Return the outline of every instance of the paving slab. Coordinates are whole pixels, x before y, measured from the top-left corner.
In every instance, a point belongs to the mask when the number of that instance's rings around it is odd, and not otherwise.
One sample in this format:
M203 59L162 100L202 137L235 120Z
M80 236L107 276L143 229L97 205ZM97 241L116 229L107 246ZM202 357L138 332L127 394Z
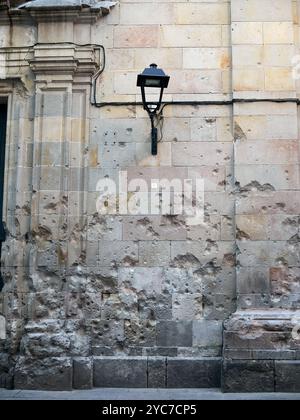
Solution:
M224 394L218 389L124 389L96 388L91 390L65 391L55 392L57 391L37 391L15 390L8 390L0 389L0 400L91 400L106 401L117 400L122 401L131 400L174 400L225 400L300 400L300 394L274 393L231 394Z

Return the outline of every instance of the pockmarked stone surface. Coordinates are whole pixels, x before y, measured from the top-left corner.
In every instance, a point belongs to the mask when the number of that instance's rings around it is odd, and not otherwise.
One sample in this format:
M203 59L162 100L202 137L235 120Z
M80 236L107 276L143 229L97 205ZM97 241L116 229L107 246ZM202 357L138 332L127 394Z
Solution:
M5 153L2 204L6 238L1 247L1 270L4 286L0 293L0 387L55 390L86 389L94 386L131 387L218 387L222 381L224 391L291 391L299 389L300 331L300 213L299 79L300 75L299 0L228 0L194 1L121 0L117 2L90 0L35 0L27 2L17 0L0 6L0 100L3 124L0 128L0 139ZM136 84L137 74L154 61L171 77L163 99L167 103L156 123L159 135L158 156L151 156L149 117L140 104L141 96ZM198 210L192 218L189 210Z

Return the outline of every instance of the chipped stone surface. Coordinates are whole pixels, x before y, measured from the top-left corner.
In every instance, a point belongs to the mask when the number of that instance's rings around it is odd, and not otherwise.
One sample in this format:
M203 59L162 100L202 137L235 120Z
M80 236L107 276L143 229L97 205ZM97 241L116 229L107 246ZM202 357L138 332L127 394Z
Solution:
M37 0L19 5L18 10L0 10L0 66L5 66L4 78L0 73L0 98L10 96L3 215L8 239L2 244L1 269L5 285L0 294L0 386L49 389L86 388L92 386L220 386L220 356L224 350L225 389L235 390L245 382L245 389L252 390L256 383L256 374L266 379L261 388L270 389L274 371L267 372L274 360L280 360L275 375L292 388L298 380L286 381L291 366L284 361L300 359L299 342L292 337L300 307L300 220L299 125L297 98L299 87L292 77L292 64L299 17L293 0L209 1L150 1L121 0L117 6L114 2L82 0L60 1ZM90 79L103 67L103 54L98 52L97 43L106 49L106 67L97 81L97 102L132 102L141 100L135 77L151 61L155 61L171 75L170 85L164 96L165 101L189 101L189 105L165 106L157 157L150 154L149 120L143 108L133 105L96 107L91 105ZM170 182L175 178L180 182L173 185L174 193L181 195L181 183L186 179L204 178L204 219L198 226L189 225L186 217L170 207L159 214L149 214L149 188L159 180ZM127 171L129 186L126 201L132 205L133 213L122 212L120 200L104 202L105 214L97 212L98 180L118 181L120 170ZM219 105L192 105L193 101L220 101ZM144 206L137 212L139 197ZM143 179L138 187L135 179Z

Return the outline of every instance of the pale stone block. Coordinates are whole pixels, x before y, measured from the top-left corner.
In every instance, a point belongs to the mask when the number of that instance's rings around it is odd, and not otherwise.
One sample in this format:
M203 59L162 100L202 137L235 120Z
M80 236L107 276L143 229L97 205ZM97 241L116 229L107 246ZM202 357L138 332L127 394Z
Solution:
M217 119L215 118L194 118L192 119L191 120L191 140L194 141L217 141Z
M227 69L230 65L230 57L228 49L222 48L185 48L183 51L183 68L188 69Z
M163 136L164 141L186 141L190 140L191 135L190 132L190 127L191 123L189 118L164 118L163 135Z
M292 140L298 138L298 129L296 116L284 115L267 115L265 116L239 116L235 117L236 128L241 136L246 136L243 138L250 140Z
M150 152L151 147L150 142L143 144L141 143L136 145L136 153L137 165L143 167L149 167L172 166L172 144L169 142L164 142L164 141L158 144L158 156L152 156Z
M180 294L174 293L172 296L172 314L174 320L184 320L188 321L201 319L203 316L203 303L201 294Z
M49 21L41 22L38 26L38 38L41 43L49 43L50 38L52 43L58 42L73 42L73 22L69 21L69 22L66 21L62 26L60 22L54 20L50 22ZM22 31L23 35L24 37L24 31Z
M193 241L221 241L221 219L220 215L210 214L209 215L205 215L203 223L201 225L189 227L187 229L187 239Z
M174 9L172 4L160 3L156 4L155 6L151 3L145 3L141 6L140 4L120 4L120 25L135 25L172 24L174 21Z
M285 66L290 67L292 62L292 58L295 53L294 46L290 45L268 45L264 47L264 64L268 66Z
M265 83L264 76L265 78L263 69L257 68L256 69L252 68L245 68L243 69L235 69L233 73L233 87L234 91L260 91L264 90L264 85Z
M181 26L170 26L166 25L161 27L161 45L164 47L208 47L206 46L215 47L222 46L222 33L221 26L214 25L192 26L187 25Z
M268 240L268 216L261 214L257 215L238 215L236 218L237 239L242 240L242 239L257 240Z
M273 91L295 91L295 81L293 78L292 68L284 68L272 67L265 69L265 86L266 90Z
M190 93L194 94L199 93L216 93L222 91L222 87L221 72L218 70L187 70L183 71L173 71L169 72L171 77L168 89L168 93Z
M123 234L123 240L142 241L164 241L181 240L185 240L187 235L185 225L179 223L177 224L172 221L172 216L171 218L158 216L151 216L147 217L139 216L128 216L124 217Z
M236 210L237 214L254 214L258 213L273 214L300 214L300 191L271 191L261 192L255 191L253 192L246 195L248 196L238 198L236 202Z
M236 151L235 149L236 158L236 162L240 164L273 164L277 165L284 164L296 164L299 162L298 151L298 141L286 140L280 141L250 142L242 142L236 145Z
M290 115L297 116L297 105L294 103L281 103L259 102L253 103L238 103L234 104L234 115L243 115L250 116L259 115L263 116L270 115Z
M285 241L289 240L294 237L296 237L299 231L300 225L300 219L298 215L288 215L274 214L268 216L268 239L273 240L278 240Z
M273 267L280 267L284 264L291 266L295 266L299 265L300 258L299 257L299 252L295 244L289 244L285 241L238 241L238 245L241 252L238 257L238 262L244 267L252 267L266 265Z
M235 176L236 180L240 185L242 189L257 191L259 190L263 191L282 190L296 190L300 187L299 178L299 172L296 164L294 165L272 165L268 164L260 165L250 165L246 163L242 165L237 164L235 168Z
M99 20L96 24L91 26L91 42L96 44L100 44L106 47L107 48L113 48L114 44L114 26L107 25L103 25L103 21Z
M194 167L188 168L188 178L193 180L200 179L204 179L204 187L205 191L224 191L226 187L226 167L218 165L216 166L208 166Z
M138 262L138 244L133 242L127 241L101 241L99 247L99 262L100 266L112 267L120 265L121 266L135 266Z
M171 253L172 265L181 268L198 268L214 260L214 264L217 266L225 264L226 256L234 254L234 242L226 241L228 242L215 242L210 240L198 242L196 241L172 241L171 248Z
M169 265L170 261L170 256L171 246L170 242L166 241L159 241L155 242L147 241L139 241L139 261L142 266L164 267Z
M219 2L210 4L206 3L182 3L176 4L175 8L176 14L176 18L175 23L180 24L195 24L193 25L210 24L225 25L229 23L229 5L226 3L221 3Z
M134 67L134 59L135 51L131 49L127 49L123 48L124 49L109 49L106 51L107 63L107 69L116 70L122 70L133 69Z
M232 23L232 44L263 44L263 27L262 23L256 22L241 22L237 23Z
M36 120L40 120L40 141L53 141L57 142L62 140L63 138L63 118L61 117L45 117L43 118L39 118Z
M264 44L294 44L294 39L293 22L285 22L279 21L277 22L266 22L263 24Z
M264 0L263 2L259 0L234 0L231 7L232 13L232 21L245 21L247 22L252 21L292 21L292 8L289 0Z
M175 166L192 166L209 165L226 164L230 164L232 153L232 147L229 143L211 142L193 142L187 143L183 142L173 144L173 148L172 161Z
M136 269L128 268L123 268L119 270L119 283L120 287L128 286L129 285L137 292L146 292L147 294L160 293L162 292L163 272L163 268L145 268L137 267Z
M149 59L152 62L157 63L161 68L168 69L178 69L182 68L182 48L165 48L153 49L149 48L145 49L140 48L135 50L135 69L143 69L150 64Z
M262 45L233 45L232 49L232 53L233 57L232 56L233 64L234 68L238 67L247 66L259 66L263 64L264 60L264 49Z
M145 25L143 26L116 26L114 29L114 48L134 48L158 47L158 26L154 25ZM177 47L180 45L176 45Z

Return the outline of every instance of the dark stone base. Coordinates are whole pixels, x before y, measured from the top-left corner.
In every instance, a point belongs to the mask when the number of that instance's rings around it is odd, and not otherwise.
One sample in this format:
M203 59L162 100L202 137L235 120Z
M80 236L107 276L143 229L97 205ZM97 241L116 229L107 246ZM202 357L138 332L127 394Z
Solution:
M222 391L226 393L246 393L269 392L294 393L300 393L300 361L282 361L244 360L228 360L223 363L222 376Z
M274 362L270 361L233 360L231 361L226 361L223 363L222 376L222 388L223 392L232 393L243 393L266 392L275 392L275 383Z
M173 358L167 360L167 388L219 388L221 385L221 359L216 358L200 359L194 359L190 358L186 359L177 359Z
M253 310L236 312L224 324L222 383L223 392L300 392L300 340L295 336L294 332L298 327L300 316L300 311L271 309L267 310Z
M155 357L132 357L128 358L108 357L91 357L71 358L63 357L39 359L31 359L20 356L13 371L0 372L0 387L21 389L34 390L57 390L90 389L94 387L104 388L217 388L222 387L223 392L238 393L279 392L293 393L300 392L300 360L273 360L225 359L222 364L222 358L177 358Z
M147 357L122 358L114 357L92 357L73 358L51 358L39 360L32 360L21 356L16 364L14 381L16 389L41 390L56 390L89 389L93 387L106 388L219 388L221 384L221 368L222 362L220 358L181 358Z
M300 393L300 361L275 361L275 375L276 392L291 393Z
M23 357L20 357L15 367L14 386L16 389L39 390L72 390L72 379L73 373L72 360L71 358L63 357L39 359L31 359Z

